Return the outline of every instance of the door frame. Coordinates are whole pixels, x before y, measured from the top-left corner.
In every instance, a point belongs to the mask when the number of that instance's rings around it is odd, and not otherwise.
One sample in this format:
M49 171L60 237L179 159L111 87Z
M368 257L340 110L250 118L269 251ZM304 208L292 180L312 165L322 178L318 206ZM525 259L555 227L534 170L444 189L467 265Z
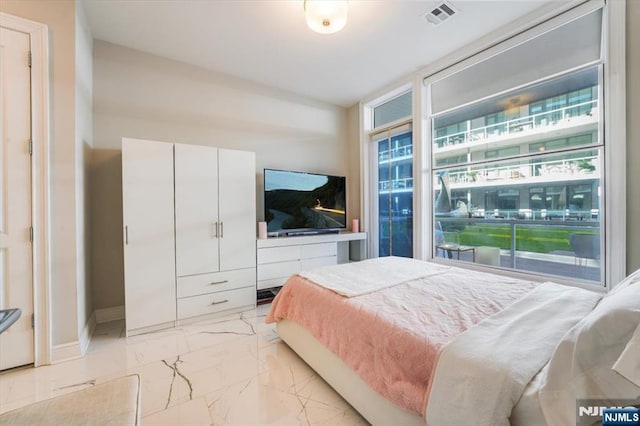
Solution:
M368 167L367 193L370 194L367 210L369 212L368 231L369 254L373 257L379 257L379 209L378 202L379 198L378 193L378 153L377 142L385 138L389 140L394 136L405 133L412 133L412 143L415 147L415 135L413 129L413 122L411 118L406 118L390 123L385 126L369 132L367 145ZM414 185L413 227L414 231L416 221L415 212L416 210L415 189ZM414 149L413 174L414 183L416 180L415 169L415 151ZM415 237L413 238L414 252L414 258L416 252Z
M51 296L50 292L51 268L50 229L50 183L49 150L50 143L49 124L50 103L49 98L49 41L47 25L0 12L0 26L13 30L29 34L31 55L31 131L33 146L31 161L31 201L33 234L32 253L33 258L32 283L33 287L34 329L34 363L36 367L51 363L52 342L51 323Z

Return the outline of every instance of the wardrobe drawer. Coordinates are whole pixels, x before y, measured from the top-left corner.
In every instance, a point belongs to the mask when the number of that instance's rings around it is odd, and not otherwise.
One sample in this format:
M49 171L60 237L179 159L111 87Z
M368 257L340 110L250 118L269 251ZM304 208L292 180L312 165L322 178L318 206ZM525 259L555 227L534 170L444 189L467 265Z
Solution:
M254 286L242 288L183 298L177 300L177 314L179 320L197 316L215 313L244 306L256 305L256 288Z
M265 264L277 262L281 262L298 260L300 257L300 246L286 246L282 247L262 248L257 250L257 264Z
M333 242L328 243L310 244L301 246L301 259L305 259L318 257L333 256L337 256L337 243Z
M256 268L243 269L206 274L203 274L177 278L177 297L179 298L192 296L252 286L255 288L256 280Z

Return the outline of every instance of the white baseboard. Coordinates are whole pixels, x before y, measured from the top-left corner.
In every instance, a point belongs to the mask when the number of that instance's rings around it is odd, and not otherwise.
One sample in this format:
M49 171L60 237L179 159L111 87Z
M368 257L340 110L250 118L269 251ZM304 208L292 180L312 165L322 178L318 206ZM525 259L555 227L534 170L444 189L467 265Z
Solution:
M54 345L51 355L51 363L55 364L75 359L82 358L82 353L81 346L79 341L72 342L58 345Z
M75 359L82 358L88 349L92 335L96 325L96 315L94 312L85 325L79 338L79 340L68 343L53 346L51 357L51 364L55 364Z
M81 351L81 356L85 355L89 346L96 324L96 315L94 311L86 323L79 340Z
M95 320L97 324L103 323L111 321L120 320L125 319L125 305L116 306L102 309L95 309Z

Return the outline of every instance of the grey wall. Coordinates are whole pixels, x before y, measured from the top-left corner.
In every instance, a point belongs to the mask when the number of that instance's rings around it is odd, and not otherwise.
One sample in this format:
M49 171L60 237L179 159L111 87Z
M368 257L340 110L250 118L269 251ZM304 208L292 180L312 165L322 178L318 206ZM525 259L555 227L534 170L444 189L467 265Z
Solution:
M91 229L91 249L92 257L91 280L93 288L94 305L97 310L124 304L124 277L122 231L123 227L122 208L122 175L121 150L115 149L94 149L91 158L91 210L92 214Z

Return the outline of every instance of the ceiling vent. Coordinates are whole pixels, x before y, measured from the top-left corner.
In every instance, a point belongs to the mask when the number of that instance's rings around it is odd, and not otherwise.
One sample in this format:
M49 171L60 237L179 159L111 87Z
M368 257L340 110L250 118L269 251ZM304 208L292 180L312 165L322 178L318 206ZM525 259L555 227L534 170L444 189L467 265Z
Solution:
M438 26L458 13L458 10L448 1L443 1L436 7L432 10L426 14L424 16L427 21L434 26Z

